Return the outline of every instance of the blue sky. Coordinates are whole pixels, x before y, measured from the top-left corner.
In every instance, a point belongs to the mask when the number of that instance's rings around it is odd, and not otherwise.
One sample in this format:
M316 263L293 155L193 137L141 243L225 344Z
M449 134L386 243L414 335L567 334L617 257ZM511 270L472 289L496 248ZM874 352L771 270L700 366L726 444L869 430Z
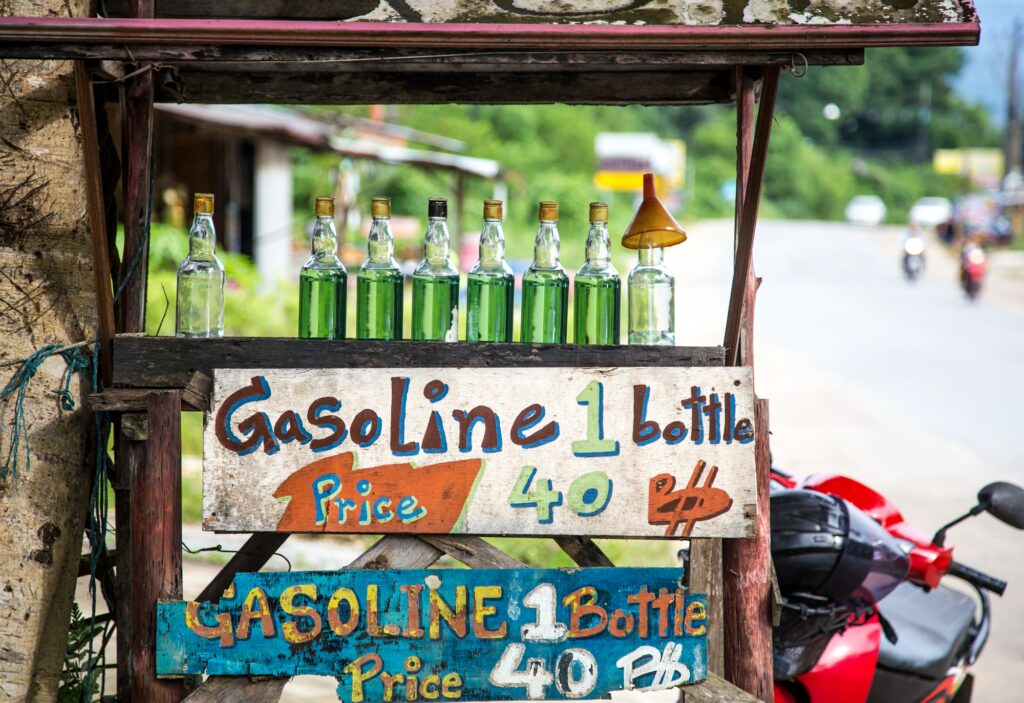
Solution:
M957 91L970 101L985 104L996 123L1003 124L1005 118L1007 69L1013 23L1015 17L1024 20L1024 0L974 0L981 18L982 32L980 46L965 49L968 56L968 63L956 82ZM1018 69L1019 75L1024 73L1024 55Z

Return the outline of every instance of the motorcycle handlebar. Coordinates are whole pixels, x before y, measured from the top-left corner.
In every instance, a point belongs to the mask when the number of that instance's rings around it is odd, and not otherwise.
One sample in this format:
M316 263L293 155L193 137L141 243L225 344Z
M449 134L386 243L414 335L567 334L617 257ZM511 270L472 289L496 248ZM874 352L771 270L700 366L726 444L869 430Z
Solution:
M1007 582L991 576L979 571L954 561L950 563L947 574L959 577L974 585L979 588L988 590L1000 596L1003 595L1007 586Z

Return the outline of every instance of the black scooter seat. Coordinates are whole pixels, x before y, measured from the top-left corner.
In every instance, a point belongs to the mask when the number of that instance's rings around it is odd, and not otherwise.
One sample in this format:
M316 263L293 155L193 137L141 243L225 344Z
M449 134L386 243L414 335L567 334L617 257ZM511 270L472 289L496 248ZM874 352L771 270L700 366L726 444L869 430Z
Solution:
M972 598L958 591L941 586L928 593L911 583L904 583L879 603L878 609L891 624L898 637L898 643L892 644L883 636L877 665L881 668L932 679L943 678L962 651L975 615L976 605Z

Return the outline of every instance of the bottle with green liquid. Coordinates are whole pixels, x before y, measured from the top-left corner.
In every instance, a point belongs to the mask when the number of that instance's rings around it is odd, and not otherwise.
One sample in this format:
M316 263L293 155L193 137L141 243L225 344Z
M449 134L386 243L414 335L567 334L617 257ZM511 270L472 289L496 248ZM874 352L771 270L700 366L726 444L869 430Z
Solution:
M189 252L177 271L176 322L176 335L182 337L222 337L224 325L225 269L215 253L216 237L213 220L214 208L214 195L206 193L196 193L194 197L194 218L189 234Z
M484 223L480 238L478 262L474 265L467 277L467 342L512 342L514 299L514 274L505 259L505 245L502 227L502 200L484 200Z
M554 202L541 202L539 206L539 226L535 241L534 260L524 276L522 286L521 327L521 341L536 343L566 343L567 334L568 278L560 263L560 241L557 227L558 213L558 204Z
M419 340L458 342L459 273L450 262L450 236L446 225L447 209L447 199L430 199L428 206L428 226L424 241L424 258L418 265L413 276L413 300L412 339Z
M302 268L300 276L299 325L298 334L300 338L341 339L345 336L346 316L347 271L337 256L338 241L334 221L334 199L329 197L317 197L315 201L316 220L312 235L312 254Z
M356 330L358 339L398 340L402 338L403 304L403 275L394 256L394 241L390 225L390 198L373 198L371 208L372 222L368 238L368 258L361 266L357 276L357 319Z
M621 279L611 262L610 239L608 229L608 205L602 202L592 202L590 206L590 227L586 242L586 261L576 274L574 281L574 340L575 344L600 345L618 345L620 338L620 299Z

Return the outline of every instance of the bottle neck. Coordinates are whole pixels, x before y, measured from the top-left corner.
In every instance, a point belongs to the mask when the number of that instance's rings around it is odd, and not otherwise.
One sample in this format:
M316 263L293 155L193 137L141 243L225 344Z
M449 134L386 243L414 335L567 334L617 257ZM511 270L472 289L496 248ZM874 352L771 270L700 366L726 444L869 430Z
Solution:
M368 248L369 260L376 263L391 263L394 255L394 241L390 226L390 219L386 217L374 217L371 226L368 238Z
M211 260L215 258L216 235L211 214L195 214L189 234L189 257L193 260Z
M588 234L586 242L586 263L590 268L599 269L607 268L610 263L610 239L606 222L592 222Z
M535 241L534 256L534 264L535 268L555 269L560 267L560 241L556 222L541 220Z
M645 266L662 266L664 255L664 248L657 247L651 248L643 248L638 250L638 265Z
M313 231L312 238L312 255L319 257L337 256L338 238L333 217L327 216L319 216L316 220Z
M450 236L444 218L429 218L424 243L424 259L433 266L445 266L449 263L450 255Z
M496 219L492 220L484 220L484 225L480 239L479 252L480 268L487 270L503 270L505 258L505 244L501 220Z

